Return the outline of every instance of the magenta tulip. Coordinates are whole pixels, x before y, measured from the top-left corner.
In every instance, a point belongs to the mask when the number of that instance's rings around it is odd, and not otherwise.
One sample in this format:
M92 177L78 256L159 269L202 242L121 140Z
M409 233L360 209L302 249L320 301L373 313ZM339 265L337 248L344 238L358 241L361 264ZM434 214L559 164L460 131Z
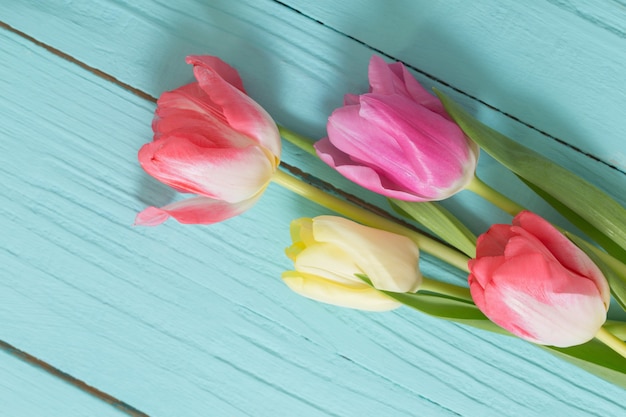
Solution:
M182 223L209 224L228 219L250 208L258 199L268 184L279 163L281 147L281 139L276 125L269 115L246 94L238 72L218 58L209 56L189 56L186 61L194 66L194 74L197 81L161 95L158 101L155 118L153 123L154 141L143 146L138 153L139 163L150 175L181 192L197 194L195 197L173 203L161 208L149 207L137 215L136 224L148 226L158 225L171 216Z
M469 262L470 273L469 280L471 294L476 304L485 315L501 327L522 338L538 344L566 347L584 343L593 338L605 321L610 298L610 291L606 279L590 258L548 222L535 214L525 211L514 217L512 225L496 224L478 239L476 258Z
M385 196L407 201L425 201L442 200L463 189L473 179L479 152L478 148L448 116L439 100L425 90L401 63L387 64L379 57L373 56L369 65L370 92L359 96L345 95L344 106L334 111L329 118L327 126L328 137L317 142L315 147L320 158L347 178L368 189Z

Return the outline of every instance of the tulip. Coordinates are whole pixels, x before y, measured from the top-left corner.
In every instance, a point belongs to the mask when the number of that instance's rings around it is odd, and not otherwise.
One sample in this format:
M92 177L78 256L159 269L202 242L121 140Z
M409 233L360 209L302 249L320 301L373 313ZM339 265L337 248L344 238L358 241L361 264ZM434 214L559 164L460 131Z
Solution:
M327 129L328 136L314 144L318 155L323 161L354 182L370 190L388 197L408 201L431 201L445 199L463 189L473 179L479 153L478 148L448 116L439 100L425 90L401 63L387 64L379 57L373 56L369 65L370 92L359 96L345 95L344 106L334 111L328 120Z
M422 280L418 267L419 251L417 246L407 237L365 226L340 217L330 216L321 216L314 218L304 218L293 221L291 225L291 232L293 243L285 252L294 261L295 271L285 272L282 277L285 283L296 293L321 302L362 310L379 311L395 309L401 304L377 290L396 292L416 292ZM371 285L359 278L357 274L368 277Z
M472 298L481 311L495 323L521 338L539 344L566 347L585 343L593 338L605 321L610 298L610 290L606 279L590 258L548 222L537 215L524 210L513 219L512 225L496 224L478 238L476 258L469 261L469 281Z
M228 219L250 208L258 199L268 184L279 163L281 148L281 142L277 127L269 115L245 93L242 82L237 71L218 58L209 56L189 56L186 61L192 65L196 81L170 92L163 93L159 99L153 124L154 141L143 146L138 153L139 163L150 175L181 192L197 194L195 197L173 203L162 208L150 207L138 214L135 224L150 226L160 224L171 216L182 223L209 224Z

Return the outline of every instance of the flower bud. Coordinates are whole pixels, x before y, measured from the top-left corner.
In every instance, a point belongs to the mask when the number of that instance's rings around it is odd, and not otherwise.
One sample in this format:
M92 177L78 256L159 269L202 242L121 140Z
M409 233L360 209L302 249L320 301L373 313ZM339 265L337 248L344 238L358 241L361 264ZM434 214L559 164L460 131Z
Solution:
M477 244L477 257L469 262L470 273L469 281L472 298L483 313L495 323L519 337L538 344L566 347L582 344L593 338L605 321L610 298L609 285L602 273L589 257L548 222L535 214L524 210L513 219L512 225L496 224L479 237Z
M396 308L402 305L376 289L394 292L416 292L422 280L418 267L419 251L417 246L407 237L365 226L340 217L330 216L321 216L313 219L304 218L293 221L291 225L291 232L293 243L285 252L294 262L295 270L284 273L282 278L292 290L306 297L330 304L363 310L382 311ZM371 286L356 275L365 275L371 282Z
M187 62L194 65L194 73L197 81L161 95L158 101L155 118L153 123L154 141L143 146L138 153L139 163L150 175L179 191L198 195L161 208L149 207L137 215L136 224L149 226L158 225L171 216L182 223L205 224L218 222L237 215L251 207L258 199L268 184L279 163L281 142L277 127L269 115L246 94L237 71L218 58L209 56L188 56Z
M479 149L448 116L439 100L425 90L401 63L387 64L379 57L375 56L370 60L369 71L370 92L359 96L345 95L344 106L332 112L327 124L328 137L316 142L315 147L320 158L350 180L370 190L385 196L406 201L433 201L447 198L464 188L474 177Z

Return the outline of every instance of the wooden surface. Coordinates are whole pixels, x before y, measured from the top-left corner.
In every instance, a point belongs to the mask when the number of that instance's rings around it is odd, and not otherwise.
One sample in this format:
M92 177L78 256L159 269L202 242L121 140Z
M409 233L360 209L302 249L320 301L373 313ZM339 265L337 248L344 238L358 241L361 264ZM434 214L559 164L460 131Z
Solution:
M218 55L239 69L249 93L281 123L312 138L324 135L326 118L346 92L363 92L367 88L366 67L371 54L404 61L427 87L440 86L483 121L570 168L626 204L626 71L626 8L620 0L418 1L194 0L103 0L63 1L7 0L0 2L0 174L3 186L0 198L0 340L42 362L27 361L13 349L0 350L0 416L107 416L111 415L196 416L616 416L625 414L624 391L580 370L527 343L433 319L405 308L386 314L362 313L319 304L291 294L278 277L291 265L284 255L290 219L328 213L323 209L272 184L256 207L239 217L214 226L184 226L172 221L156 228L132 228L133 216L146 205L162 205L180 196L147 176L135 161L138 148L151 139L152 98L193 79L184 59L189 53ZM484 180L558 223L558 216L484 154L478 169ZM509 221L504 215L465 192L445 203L479 233L492 221ZM293 147L285 144L283 160L385 208L384 204ZM460 283L466 278L425 257L421 265L427 275Z

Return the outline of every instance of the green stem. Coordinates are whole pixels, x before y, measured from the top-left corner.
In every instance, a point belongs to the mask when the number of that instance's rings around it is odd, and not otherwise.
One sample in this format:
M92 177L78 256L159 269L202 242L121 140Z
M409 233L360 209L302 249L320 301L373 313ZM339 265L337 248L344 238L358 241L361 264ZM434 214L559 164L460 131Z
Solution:
M313 145L313 143L310 139L282 126L278 125L278 129L281 136L283 138L301 149L314 156L317 157L317 154Z
M525 208L502 194L482 181L475 175L473 179L466 187L466 189L471 191L480 196L511 215L514 216L525 209Z
M362 224L406 236L416 243L421 250L434 256L464 271L469 272L467 264L469 258L462 253L426 235L410 229L395 222L323 191L279 169L275 173L272 179L275 183L289 190L353 220Z
M626 359L626 343L607 330L605 327L601 327L595 337L609 347L619 354Z
M626 340L626 323L621 321L607 320L603 327L608 331L614 335L622 340Z
M469 289L464 287L459 286L442 282L424 277L422 283L420 286L419 291L427 291L444 295L459 299L466 301L473 302Z

